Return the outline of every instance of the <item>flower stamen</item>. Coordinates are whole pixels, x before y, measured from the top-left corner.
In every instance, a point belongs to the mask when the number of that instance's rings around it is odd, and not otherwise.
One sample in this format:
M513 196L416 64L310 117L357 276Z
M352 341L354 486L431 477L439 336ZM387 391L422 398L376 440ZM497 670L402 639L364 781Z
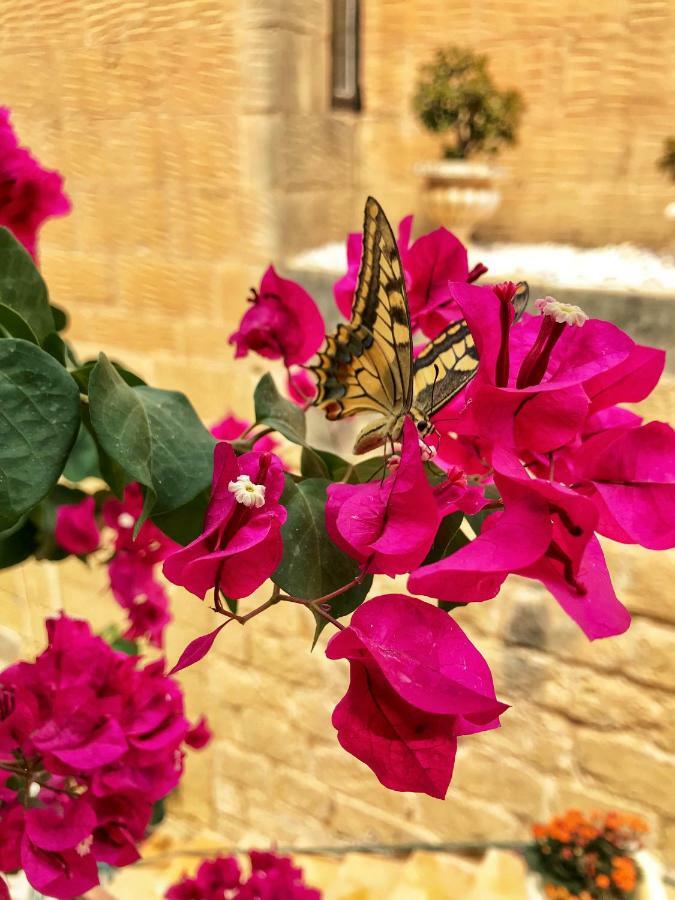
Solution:
M254 506L258 508L262 507L265 503L265 493L266 489L264 484L257 484L252 482L250 476L244 474L240 474L235 481L230 481L228 485L228 491L234 494L236 502L250 508Z
M535 305L542 313L542 318L540 330L534 343L522 362L516 381L516 388L521 389L539 384L545 375L553 349L564 331L567 325L582 326L589 318L585 312L575 305L562 303L549 296L536 300Z

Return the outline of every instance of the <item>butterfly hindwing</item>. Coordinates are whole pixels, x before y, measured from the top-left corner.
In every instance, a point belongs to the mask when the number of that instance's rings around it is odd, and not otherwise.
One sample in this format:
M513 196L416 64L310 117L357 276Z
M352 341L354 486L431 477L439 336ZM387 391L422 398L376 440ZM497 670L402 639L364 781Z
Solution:
M417 355L413 364L413 393L415 410L427 419L440 409L472 379L478 368L478 356L471 333L465 320L459 320L452 323Z
M317 379L317 395L315 405L325 407L328 419L338 419L369 410L395 419L410 408L412 384L412 344L403 270L393 232L378 202L370 196L365 207L362 257L350 324L340 324L334 333L328 336L317 365L312 367Z

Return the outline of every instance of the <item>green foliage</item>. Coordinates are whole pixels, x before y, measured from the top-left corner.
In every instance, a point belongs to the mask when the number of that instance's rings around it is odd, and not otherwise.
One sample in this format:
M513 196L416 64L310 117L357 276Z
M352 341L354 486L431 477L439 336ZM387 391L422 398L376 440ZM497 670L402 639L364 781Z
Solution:
M662 155L658 161L658 168L662 171L675 183L675 137L669 137L664 142Z
M0 532L12 528L43 498L58 481L78 432L80 421L79 393L75 382L58 362L34 344L21 339L7 338L0 341L0 408L2 412L0 419Z
M413 102L414 109L425 128L435 133L452 135L452 141L444 146L444 156L449 159L467 159L481 153L494 155L501 146L514 144L524 107L522 96L515 90L499 90L488 71L488 60L486 56L455 46L437 50L434 60L422 67Z
M39 532L35 525L28 519L17 529L5 537L0 537L0 569L8 568L23 562L36 552L38 545Z
M268 373L261 378L254 391L254 403L256 424L265 426L277 431L293 443L304 445L306 436L306 426L304 413L300 407L280 394L275 384L272 376Z
M321 455L306 443L306 421L304 411L293 402L280 395L271 374L267 373L259 381L254 392L254 403L256 423L278 432L292 443L302 446L306 469L311 465L313 474L325 477L330 477L330 468Z
M6 317L8 309L20 323L13 326L19 330L8 331L13 336L41 343L56 329L54 317L49 303L46 285L28 253L7 229L0 227L0 306L2 310L0 322L7 329ZM33 337L27 338L27 329Z
M329 482L325 479L311 478L297 484L288 476L282 502L289 516L281 531L284 547L283 558L272 579L280 588L295 597L309 599L323 597L349 583L358 575L359 569L357 562L341 551L329 538L325 526L326 488ZM353 611L363 602L372 583L372 576L329 602L330 613L335 617L341 617ZM316 622L315 642L326 623L326 620L315 614Z
M172 512L191 501L211 484L214 439L199 419L192 406L183 394L142 385L131 387L102 353L89 378L89 398L91 423L97 439L108 457L122 469L129 480L141 483L146 489L144 519L151 511L156 515Z

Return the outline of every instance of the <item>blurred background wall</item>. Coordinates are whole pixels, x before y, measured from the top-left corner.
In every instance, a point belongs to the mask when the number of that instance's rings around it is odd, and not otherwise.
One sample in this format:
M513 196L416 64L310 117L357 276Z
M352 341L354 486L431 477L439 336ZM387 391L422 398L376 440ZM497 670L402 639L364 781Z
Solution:
M416 207L415 161L438 154L436 144L421 132L408 107L416 69L440 42L466 43L489 53L498 83L522 89L528 105L519 146L503 156L505 202L483 235L517 240L634 241L658 246L664 239L665 182L653 166L675 117L675 8L669 0L616 0L588 3L546 0L370 0L362 5L361 111L331 107L331 3L326 0L125 0L0 0L0 102L9 106L22 139L45 164L62 169L74 205L71 217L48 224L42 243L42 265L54 299L72 314L70 335L84 355L102 348L137 369L155 385L184 389L207 422L230 410L250 416L252 387L263 370L260 360L236 362L226 341L244 309L246 294L271 259L327 241L359 226L364 193L375 192L394 218ZM172 822L189 834L207 824L229 841L267 840L313 844L341 840L511 839L525 836L532 820L572 804L644 812L675 865L675 727L673 557L615 545L609 556L618 592L636 615L629 634L591 647L545 593L516 580L501 599L457 614L491 664L500 696L514 704L501 730L467 741L447 802L387 792L364 767L338 749L329 715L346 684L346 669L309 650L312 623L301 609L277 607L243 629L228 628L205 663L183 674L192 713L207 712L217 736L209 749L189 759L187 778L174 801ZM18 634L30 652L42 646L44 612L63 606L103 626L117 615L102 572L71 563L17 568L0 574L0 604L7 635ZM212 614L197 599L174 590L168 656L173 661L189 639L212 628ZM674 392L666 383L643 413L665 420Z

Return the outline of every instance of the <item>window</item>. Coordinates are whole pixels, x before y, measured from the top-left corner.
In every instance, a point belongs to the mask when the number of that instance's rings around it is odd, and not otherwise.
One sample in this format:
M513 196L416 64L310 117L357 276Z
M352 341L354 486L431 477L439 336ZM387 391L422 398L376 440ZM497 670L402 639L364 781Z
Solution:
M332 0L332 107L359 110L361 105L359 78L359 33L360 5L359 0Z

